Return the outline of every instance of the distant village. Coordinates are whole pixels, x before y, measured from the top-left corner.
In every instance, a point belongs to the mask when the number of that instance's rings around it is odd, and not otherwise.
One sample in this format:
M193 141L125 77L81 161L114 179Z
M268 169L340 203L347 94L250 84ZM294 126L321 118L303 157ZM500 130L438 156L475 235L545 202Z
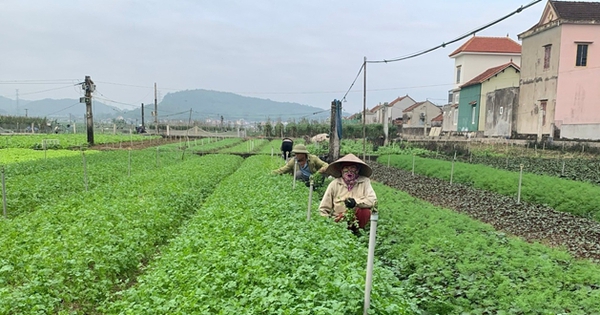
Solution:
M469 137L497 137L521 139L561 139L600 140L600 31L600 2L564 2L551 0L547 3L538 23L517 35L522 45L507 37L488 37L474 36L448 56L454 60L454 88L448 91L448 103L440 107L429 101L418 101L407 95L378 104L364 113L365 124L379 124L386 122L396 125L403 135L416 136L463 135ZM362 112L347 119L362 119Z

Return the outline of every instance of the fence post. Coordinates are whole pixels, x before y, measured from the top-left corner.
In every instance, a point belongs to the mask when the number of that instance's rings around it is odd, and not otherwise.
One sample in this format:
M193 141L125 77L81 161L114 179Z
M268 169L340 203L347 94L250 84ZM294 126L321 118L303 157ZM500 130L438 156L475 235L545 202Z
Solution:
M370 220L371 221L369 237L368 255L366 275L364 304L363 311L363 315L367 315L370 305L370 298L372 285L372 281L374 260L374 254L376 242L376 233L378 217L378 213L376 207L373 207Z
M6 196L5 177L5 169L3 165L1 171L2 189L3 207L3 215L6 220L7 217L7 205Z
M524 165L522 164L520 164L520 169L519 182L518 189L517 204L520 204L521 194L522 181L523 169Z

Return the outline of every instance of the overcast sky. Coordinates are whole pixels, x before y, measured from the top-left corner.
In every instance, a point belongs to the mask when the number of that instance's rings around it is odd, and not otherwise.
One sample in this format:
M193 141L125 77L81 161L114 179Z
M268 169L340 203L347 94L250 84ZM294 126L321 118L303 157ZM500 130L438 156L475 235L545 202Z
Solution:
M33 100L48 98L78 98L82 91L74 85L89 75L97 85L96 97L108 104L127 109L139 108L140 104L153 102L153 84L157 83L159 95L186 89L209 89L280 101L293 102L329 109L331 100L342 98L355 78L365 57L369 60L391 59L428 49L458 37L532 2L532 0L379 0L367 1L345 0L304 0L300 1L262 0L101 0L93 1L1 0L0 5L0 95L14 100L18 88L20 99ZM429 100L440 105L447 101L447 92L452 86L454 62L447 56L467 39L431 53L409 60L385 64L367 64L367 108L407 94L417 101ZM541 2L478 34L482 36L509 36L517 41L517 35L538 22L546 1ZM347 112L359 112L363 106L363 78L362 73L343 105Z

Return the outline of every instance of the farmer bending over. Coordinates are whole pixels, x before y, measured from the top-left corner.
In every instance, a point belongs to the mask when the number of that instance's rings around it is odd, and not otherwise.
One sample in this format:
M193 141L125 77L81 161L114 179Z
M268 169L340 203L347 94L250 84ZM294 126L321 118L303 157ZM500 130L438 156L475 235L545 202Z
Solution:
M285 165L271 173L276 174L287 174L285 173L293 174L295 162L297 162L297 167L295 176L297 180L309 181L310 175L311 175L317 172L324 173L328 167L327 163L323 161L317 156L309 153L304 145L299 144L294 147L292 152L295 157L294 159L289 159Z

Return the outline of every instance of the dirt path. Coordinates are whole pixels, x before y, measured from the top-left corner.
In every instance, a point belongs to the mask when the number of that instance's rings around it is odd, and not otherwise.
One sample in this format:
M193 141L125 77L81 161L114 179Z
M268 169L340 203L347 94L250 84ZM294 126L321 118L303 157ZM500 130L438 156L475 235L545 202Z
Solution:
M461 184L454 184L450 187L449 182L438 179L417 175L413 176L410 172L372 162L373 173L372 178L377 181L394 188L402 190L417 198L427 201L435 205L454 210L491 225L495 228L520 237L530 242L536 241L554 247L563 247L577 258L588 258L600 263L600 223L595 221L556 211L548 207L526 203L517 204L515 199L487 191L475 189Z

